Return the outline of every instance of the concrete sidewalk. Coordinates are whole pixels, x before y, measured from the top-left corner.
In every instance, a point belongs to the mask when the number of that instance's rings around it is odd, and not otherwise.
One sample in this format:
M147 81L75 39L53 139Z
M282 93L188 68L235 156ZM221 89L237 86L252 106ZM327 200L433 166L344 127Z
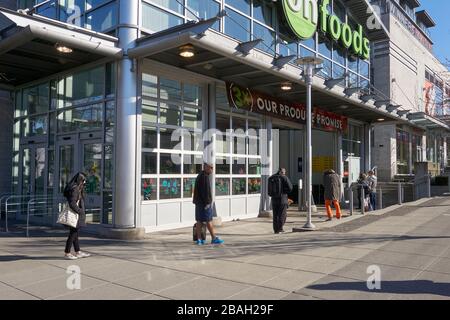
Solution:
M65 231L50 231L29 239L23 238L23 233L6 237L0 232L0 299L182 299L196 300L211 299L397 299L450 299L450 198L427 199L403 206L397 206L364 216L356 215L339 221L325 222L323 215L315 215L314 220L320 231L308 233L291 233L292 228L303 225L305 217L291 212L286 228L287 234L273 235L271 218L263 218L225 223L218 231L226 245L197 247L192 241L192 228L155 233L140 241L124 241L81 237L82 249L93 254L91 258L69 262L62 259L66 235ZM375 265L381 269L381 290L370 291L367 287L368 268ZM66 271L74 266L80 267L81 275L81 290L69 290L67 283L71 274Z

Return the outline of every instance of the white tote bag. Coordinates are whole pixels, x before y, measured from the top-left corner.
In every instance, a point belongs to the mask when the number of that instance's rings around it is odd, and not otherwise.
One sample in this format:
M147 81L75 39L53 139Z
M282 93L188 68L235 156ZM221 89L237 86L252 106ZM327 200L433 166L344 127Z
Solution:
M78 223L79 215L71 209L68 203L66 203L63 208L58 217L57 223L71 227L76 228Z

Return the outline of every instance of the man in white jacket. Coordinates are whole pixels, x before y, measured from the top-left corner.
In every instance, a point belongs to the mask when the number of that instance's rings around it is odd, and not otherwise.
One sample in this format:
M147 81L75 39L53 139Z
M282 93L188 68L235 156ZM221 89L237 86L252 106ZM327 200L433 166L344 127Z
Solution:
M369 171L368 184L369 184L370 192L370 202L371 210L375 211L376 210L377 210L376 204L377 200L377 178L375 175L374 171Z

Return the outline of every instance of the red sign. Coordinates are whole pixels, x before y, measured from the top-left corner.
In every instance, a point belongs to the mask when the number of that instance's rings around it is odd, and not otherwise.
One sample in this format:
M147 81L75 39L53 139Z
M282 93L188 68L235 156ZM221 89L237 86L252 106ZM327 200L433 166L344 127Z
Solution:
M306 124L306 109L305 105L301 104L283 101L256 91L241 87L232 83L227 83L227 92L229 103L233 108L255 112L285 120L302 124ZM348 126L348 120L346 117L339 115L314 107L312 117L313 127L331 131L346 131Z

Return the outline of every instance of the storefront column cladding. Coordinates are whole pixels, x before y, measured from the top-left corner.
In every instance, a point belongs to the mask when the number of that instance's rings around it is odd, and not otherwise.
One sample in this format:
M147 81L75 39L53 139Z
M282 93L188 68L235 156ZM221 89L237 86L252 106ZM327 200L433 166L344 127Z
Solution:
M114 201L114 226L116 229L125 228L132 228L136 227L136 189L135 191L137 172L136 162L137 150L137 100L136 96L137 88L137 70L133 60L128 58L126 54L123 59L118 62L118 86L117 109L116 148L115 184ZM120 46L126 50L135 46L135 41L138 37L138 12L139 0L120 0L119 4L120 10L119 36L120 40Z

